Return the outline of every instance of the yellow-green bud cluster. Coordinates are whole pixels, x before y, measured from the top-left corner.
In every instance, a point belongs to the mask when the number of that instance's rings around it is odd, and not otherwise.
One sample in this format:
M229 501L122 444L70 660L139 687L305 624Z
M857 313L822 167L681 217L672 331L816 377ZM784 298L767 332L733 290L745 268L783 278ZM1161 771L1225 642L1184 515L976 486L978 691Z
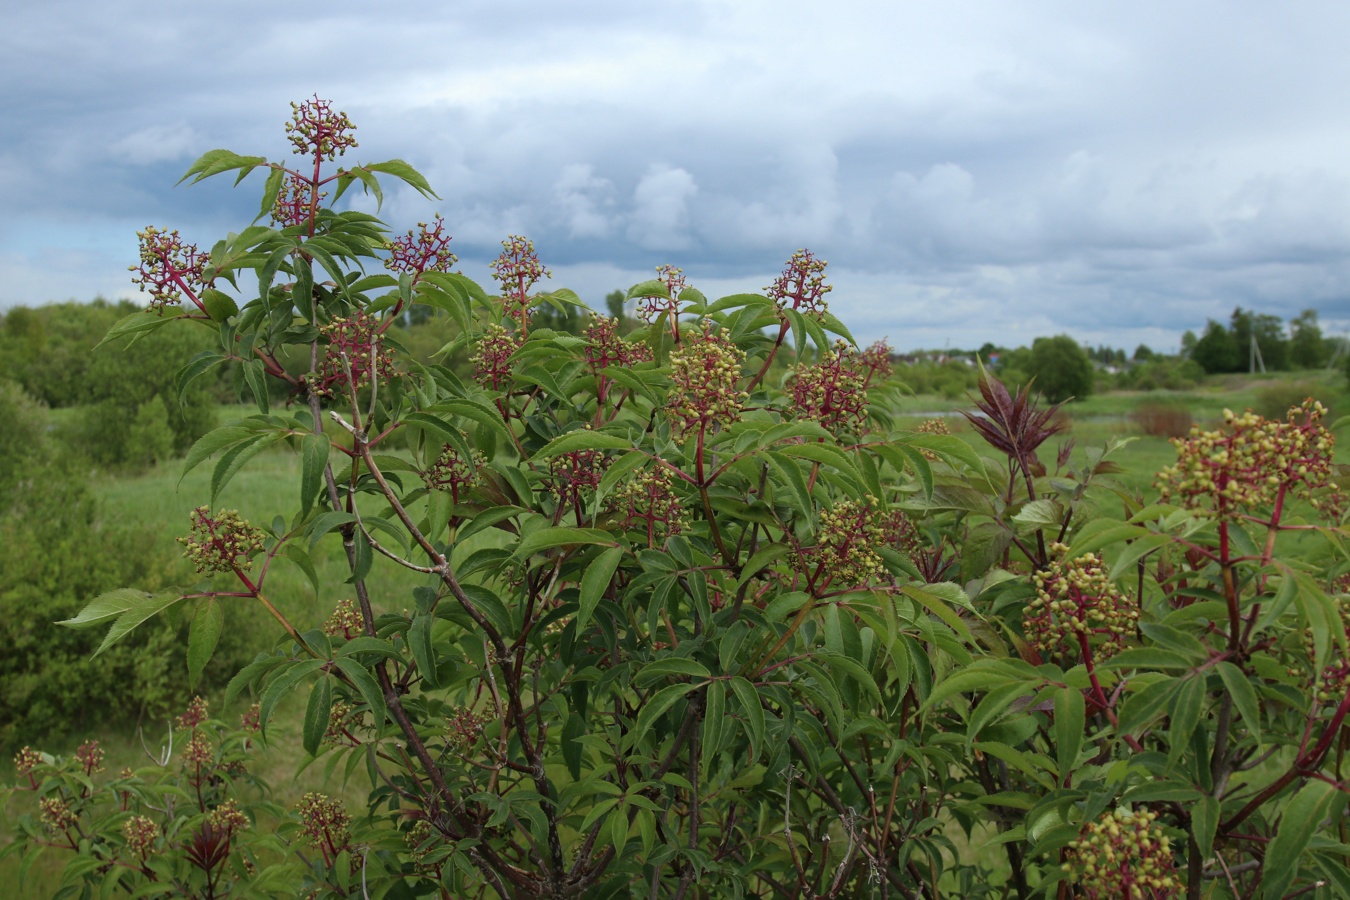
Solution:
M75 755L85 775L90 776L99 772L103 771L103 762L105 755L97 740L92 740L82 743L77 749Z
M882 339L873 343L860 353L860 363L866 374L866 379L869 384L874 377L886 378L893 373L892 349L886 340Z
M321 192L316 199L314 193L315 188L309 180L294 174L288 174L270 213L274 223L287 227L300 225L309 221L311 215L326 196L327 192Z
M1350 688L1350 658L1334 640L1331 644L1331 658L1314 678L1309 679L1309 688L1318 702L1336 704L1343 699ZM1346 639L1350 644L1350 597L1340 594L1335 600ZM1303 631L1303 641L1309 662L1315 659L1315 641L1313 632L1310 628Z
M681 533L687 525L685 514L679 496L675 493L672 475L664 465L658 465L641 472L622 486L615 494L615 503L623 518L623 525L627 528L639 527L646 529L649 546L655 546L659 539Z
M295 808L301 820L302 830L312 847L319 849L330 859L347 847L350 836L350 817L341 802L319 792L311 792L304 795Z
M866 420L867 401L866 374L857 352L842 340L836 342L832 350L826 351L816 366L796 366L793 387L793 404L798 416L817 421L824 427L837 435L847 432L861 432Z
M1055 561L1045 570L1032 576L1037 595L1028 603L1023 622L1025 637L1044 655L1063 661L1081 656L1081 638L1085 636L1097 661L1108 658L1121 650L1135 629L1140 612L1109 579L1100 557L1090 553L1068 561ZM1056 542L1050 546L1051 552L1062 554L1069 548Z
M378 320L361 310L351 317L335 320L319 329L328 339L328 345L318 373L311 381L311 389L322 396L332 396L336 385L355 390L370 383L373 378L384 379L393 375L393 363L381 343Z
M1181 895L1183 886L1177 874L1169 839L1156 822L1157 814L1147 811L1135 812L1115 810L1084 826L1078 839L1069 843L1065 869L1089 900L1167 900Z
M586 332L586 344L584 352L588 367L593 375L598 375L605 369L612 366L627 367L651 358L651 350L646 343L626 341L618 334L618 319L602 316L594 316Z
M183 298L185 288L197 294L206 284L205 271L209 261L209 254L202 254L195 245L183 242L177 231L163 231L148 225L145 230L138 232L140 261L138 266L133 266L128 269L138 274L131 281L152 296L147 310L162 315L165 307L177 305Z
M418 223L418 231L408 231L406 236L394 239L385 245L391 256L385 262L385 268L397 273L419 275L426 272L449 272L458 261L458 257L450 251L449 246L452 236L444 232L444 221L438 213L433 226L423 222Z
M123 822L122 833L127 847L133 855L143 860L147 858L153 850L162 833L159 825L149 818L142 815L134 815Z
M251 821L239 808L236 800L230 799L224 802L208 815L208 820L213 828L230 836L249 827Z
M340 746L357 746L361 743L351 733L354 729L359 727L362 719L362 713L349 703L339 699L334 701L330 709L329 721L322 739L323 743L332 744Z
M176 718L178 727L185 729L194 729L209 718L209 710L207 702L199 695L192 698L184 712Z
M1158 487L1163 500L1171 498L1190 508L1207 510L1228 518L1249 509L1271 505L1280 491L1300 486L1304 495L1330 484L1334 437L1319 423L1327 411L1320 403L1310 400L1290 410L1286 421L1268 420L1250 411L1239 415L1225 409L1225 429L1203 432L1196 426L1188 437L1172 440L1178 451L1177 463L1158 472ZM1325 497L1307 496L1314 508L1323 505Z
M454 715L447 717L447 729L446 740L448 749L457 755L463 755L474 747L481 735L486 721L469 707L457 709Z
M477 380L487 389L497 391L510 379L511 369L511 358L522 343L502 325L489 324L478 342L477 348L471 359Z
M331 637L340 635L347 639L351 639L362 632L363 624L360 613L356 610L353 599L347 598L338 603L326 621L323 627L325 634Z
M543 278L550 277L550 271L541 264L532 241L520 235L511 235L502 242L503 252L490 265L494 278L501 284L504 314L515 322L522 333L528 330L529 311L535 300L529 293L534 284Z
M42 754L29 746L24 746L13 758L13 763L16 774L23 775L29 775L42 761Z
M488 463L479 451L472 451L472 459L465 461L459 452L449 445L445 445L437 459L425 472L424 480L428 488L434 490L448 490L454 503L458 504L465 489L478 481L477 470Z
M824 296L833 289L823 281L828 262L819 258L807 249L798 249L789 259L782 274L769 286L765 288L768 296L781 309L790 308L801 313L813 315L818 318L823 318L829 309Z
M191 738L184 749L182 757L185 768L199 769L210 766L214 763L215 755L215 747L202 731L194 731Z
M419 818L405 834L404 838L409 851L408 856L419 871L426 871L434 868L434 866L426 864L425 860L434 849L439 849L445 842L444 838L434 830L429 821Z
M261 723L260 708L260 703L253 703L240 717L240 728L246 732L255 733L259 731Z
M813 585L818 591L832 585L838 589L858 586L885 579L888 574L877 548L885 545L887 538L886 524L874 498L869 496L862 502L843 499L830 508L820 511L817 544L807 558Z
M598 450L580 450L561 454L552 458L549 465L553 491L560 503L570 503L580 507L583 495L593 492L599 485L608 462L603 452Z
M191 528L189 536L176 539L185 546L184 556L192 562L197 572L206 575L235 570L248 571L251 557L264 549L265 531L244 521L235 510L224 510L212 515L209 506L200 506L190 514Z
M940 435L950 435L951 432L946 420L942 418L933 418L922 421L916 430L921 434ZM919 451L925 458L935 461L939 458L938 454L930 450L924 450Z
M678 297L687 282L680 268L668 264L656 267L657 278L667 289L669 297L657 296L639 297L637 307L638 316L648 324L654 323L663 312L673 318L677 317L679 308Z
M53 834L67 831L77 823L78 817L67 801L59 797L45 797L39 800L40 821L44 828Z
M291 103L293 114L285 129L289 139L298 154L331 161L348 149L357 146L356 138L348 133L357 129L345 112L333 112L330 101L320 100L316 96L300 104Z
M667 415L677 431L682 432L729 424L738 419L748 394L739 389L745 353L719 331L714 331L711 322L705 320L701 330L670 355L672 388L666 406Z

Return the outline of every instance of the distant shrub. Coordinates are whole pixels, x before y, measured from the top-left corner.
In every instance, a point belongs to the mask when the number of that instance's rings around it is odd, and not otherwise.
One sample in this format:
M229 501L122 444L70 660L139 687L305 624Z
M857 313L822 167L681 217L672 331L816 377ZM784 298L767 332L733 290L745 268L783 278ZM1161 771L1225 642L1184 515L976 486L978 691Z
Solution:
M1131 421L1146 435L1172 438L1185 436L1191 429L1193 421L1190 411L1181 402L1174 402L1150 400L1142 403L1130 414Z
M1326 387L1314 381L1298 380L1300 381L1282 381L1274 383L1257 391L1254 411L1267 418L1283 418L1285 411L1309 398L1325 401Z
M1190 359L1159 358L1134 367L1121 374L1120 387L1147 391L1154 390L1183 390L1197 386L1204 379L1205 371L1199 364Z
M154 590L167 580L167 559L150 549L143 535L105 520L81 475L85 464L67 459L47 433L43 409L11 380L0 385L0 497L0 647L0 749L9 749L29 741L58 742L98 725L131 722L142 716L156 716L183 702L182 670L184 657L178 622L172 617L148 623L145 645L117 645L97 657L92 655L102 639L97 634L60 627L55 621L72 617L94 596L130 582ZM163 407L147 406L146 421L134 426L157 435L153 441L161 448L172 445ZM238 634L226 635L229 659L207 673L231 671L243 662L243 645Z

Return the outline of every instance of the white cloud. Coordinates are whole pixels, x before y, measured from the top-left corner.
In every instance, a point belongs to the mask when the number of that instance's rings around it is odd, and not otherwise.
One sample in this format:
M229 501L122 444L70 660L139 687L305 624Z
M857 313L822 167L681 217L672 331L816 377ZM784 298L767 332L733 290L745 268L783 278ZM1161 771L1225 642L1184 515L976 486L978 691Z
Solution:
M631 239L645 249L662 251L687 249L693 243L689 229L689 203L698 192L694 177L684 169L654 162L641 179L633 191L633 207L628 232Z
M558 206L566 224L569 236L573 238L607 238L612 230L612 219L614 203L614 185L608 179L597 177L592 166L588 164L571 164L565 167L553 187L554 202Z

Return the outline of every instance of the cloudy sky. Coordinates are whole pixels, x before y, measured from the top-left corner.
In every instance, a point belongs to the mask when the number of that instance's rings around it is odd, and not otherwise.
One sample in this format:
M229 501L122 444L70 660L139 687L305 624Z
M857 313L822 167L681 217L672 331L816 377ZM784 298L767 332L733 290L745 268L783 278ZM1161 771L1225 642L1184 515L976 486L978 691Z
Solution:
M427 175L441 202L393 191L381 214L397 230L442 212L466 272L481 279L507 233L529 234L560 285L599 305L606 292L650 277L656 264L673 263L709 295L764 288L795 249L806 246L830 261L832 309L864 340L887 336L896 348L1027 344L1036 336L1067 332L1083 342L1175 349L1181 334L1240 306L1288 318L1312 306L1332 334L1350 330L1350 53L1350 5L1342 2L965 2L742 0L458 2L164 4L122 0L9 3L0 44L0 197L0 306L135 294L125 268L135 260L135 230L154 223L206 244L252 219L262 179L173 187L188 163L211 147L283 159L289 102L317 94L351 115L360 143L346 162L403 158Z

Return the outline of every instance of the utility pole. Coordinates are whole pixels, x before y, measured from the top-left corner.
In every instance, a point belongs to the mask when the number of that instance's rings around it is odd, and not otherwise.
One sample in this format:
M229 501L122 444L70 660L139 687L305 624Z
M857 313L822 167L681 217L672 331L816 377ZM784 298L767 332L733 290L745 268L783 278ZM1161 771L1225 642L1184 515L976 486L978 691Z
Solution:
M1266 370L1254 332L1250 337L1249 364L1249 373L1255 373L1259 364L1261 373L1265 374Z

